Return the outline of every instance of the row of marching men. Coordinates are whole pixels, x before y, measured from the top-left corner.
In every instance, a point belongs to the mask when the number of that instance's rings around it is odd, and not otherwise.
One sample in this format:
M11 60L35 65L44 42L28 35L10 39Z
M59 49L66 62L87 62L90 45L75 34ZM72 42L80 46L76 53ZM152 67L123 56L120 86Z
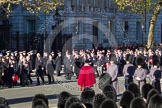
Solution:
M125 89L127 89L128 85L133 82L138 84L140 88L141 91L142 87L145 83L148 83L148 81L146 82L147 76L149 76L150 83L154 86L154 88L158 90L161 94L161 87L160 82L162 69L160 65L159 66L160 60L160 59L158 55L153 55L152 58L152 64L150 69L148 70L145 65L146 65L145 58L144 56L140 54L135 58L136 65L137 66L133 65L132 61L134 58L134 56L130 54L127 54L125 58L126 62L123 69L123 73L125 80L124 86L125 84ZM118 74L118 65L115 64L117 59L115 54L110 54L110 64L106 72L109 73L112 79L112 84L116 90L117 94L119 94L119 89Z
M30 73L32 70L32 66L31 57L24 52L21 52L20 55L18 51L17 53L17 51L13 52L8 51L3 54L1 54L0 59L0 85L4 87L8 87L10 88L14 86L15 85L17 85L17 82L20 78L20 82L21 86L24 86L29 84L28 82L29 80L31 84L32 83L32 79L31 78Z
M28 86L28 85L33 83L33 81L31 77L31 73L35 72L37 81L37 84L35 85L40 85L40 78L42 82L43 85L45 83L44 76L45 75L49 76L48 77L48 83L54 83L54 78L53 73L54 75L54 70L56 70L58 74L57 73L58 77L60 75L61 67L61 52L58 52L57 57L55 57L55 63L54 60L54 54L52 53L49 55L45 54L45 57L42 57L40 54L33 51L31 51L27 53L26 51L20 52L14 51L16 52L6 52L6 54L1 54L0 57L0 86L9 87L9 88L15 86L13 85L17 85L18 80L20 81L20 85L23 86Z

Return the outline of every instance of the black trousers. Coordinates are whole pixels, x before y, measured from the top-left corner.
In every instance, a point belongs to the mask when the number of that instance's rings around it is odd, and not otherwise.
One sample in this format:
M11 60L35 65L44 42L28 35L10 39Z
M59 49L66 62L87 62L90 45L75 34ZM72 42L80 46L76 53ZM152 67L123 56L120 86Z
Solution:
M33 81L32 81L30 73L28 75L28 79L30 82L31 85Z
M66 76L65 76L67 80L71 80L72 74L73 73L66 73Z
M50 85L51 81L51 79L54 84L54 76L53 75L49 75L48 73L47 77L48 75L48 82Z
M127 77L126 75L125 80L125 89L127 90L128 89L128 85L133 82L133 77Z
M61 70L56 70L56 74L57 76L61 76L60 71Z
M42 74L41 76L37 76L37 85L40 85L40 79L38 78L41 78L42 82L43 85L44 83L44 76Z

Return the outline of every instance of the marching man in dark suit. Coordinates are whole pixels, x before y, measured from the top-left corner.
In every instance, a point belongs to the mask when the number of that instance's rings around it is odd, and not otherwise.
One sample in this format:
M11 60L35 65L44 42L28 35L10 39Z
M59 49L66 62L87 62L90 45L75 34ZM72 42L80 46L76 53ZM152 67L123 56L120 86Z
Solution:
M97 63L97 74L100 76L103 72L103 66L105 62L104 56L103 56L102 52L99 52L97 61L96 65Z
M71 80L72 74L72 62L70 54L67 53L64 60L64 66L65 72L65 76L67 80Z
M61 52L58 52L58 55L55 60L56 66L56 72L57 76L58 76L62 75L60 74L61 70L62 60Z
M49 58L46 65L46 70L48 77L48 83L51 84L51 80L52 78L52 82L53 84L55 80L54 79L54 67L55 67L53 62L52 57L53 56L49 55Z
M26 57L23 57L22 65L21 70L22 84L23 88L24 86L30 84L28 82L28 78L29 70L28 72L29 65L26 59Z
M79 74L81 66L81 61L80 57L78 53L76 53L74 59L74 72L76 75L76 79L78 79Z
M28 79L30 82L31 85L32 83L33 82L31 78L32 68L32 60L31 62L29 55L28 57L27 55L26 60L28 64L28 70L27 68L28 72Z
M36 71L37 81L37 85L40 85L40 81L39 78L41 78L43 85L44 83L44 72L42 68L43 68L43 60L40 54L41 53L37 53L37 56L35 64Z

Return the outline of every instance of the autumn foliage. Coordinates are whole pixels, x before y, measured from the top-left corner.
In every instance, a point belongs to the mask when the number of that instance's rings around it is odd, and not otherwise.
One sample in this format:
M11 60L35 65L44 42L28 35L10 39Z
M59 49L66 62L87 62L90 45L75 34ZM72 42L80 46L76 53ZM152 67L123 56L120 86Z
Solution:
M115 0L115 1L119 8L119 10L125 10L129 12L133 12L139 14L152 14L151 20L149 21L150 23L149 30L148 35L147 48L152 48L154 45L154 32L157 19L162 7L162 0Z

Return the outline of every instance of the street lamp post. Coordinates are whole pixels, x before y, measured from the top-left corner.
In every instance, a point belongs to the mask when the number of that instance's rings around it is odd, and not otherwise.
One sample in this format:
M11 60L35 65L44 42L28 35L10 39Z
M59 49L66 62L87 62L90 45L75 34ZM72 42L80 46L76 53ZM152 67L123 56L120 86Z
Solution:
M56 12L53 17L54 17L55 23L55 27L57 27L59 25L60 21L60 15L58 11L58 9L56 9Z
M144 38L144 32L145 32L144 28L145 28L143 23L141 27L142 29L142 45L144 41L145 43Z
M145 0L145 4L144 15L144 25L145 23L144 28L144 38L145 36L144 40L146 38L146 22L147 24L146 19L147 21L146 14L146 10L147 12L146 8L147 10L146 5L147 5L146 0ZM146 41L144 41L144 42L145 42Z
M126 39L126 24L124 19L123 21L123 27L124 39Z
M16 34L16 39L17 41L16 46L18 52L19 50L19 31L17 31Z
M46 48L45 50L46 46L46 37L47 33L46 29L47 19L46 21L47 14L45 12L44 19L44 33L43 37L44 41L44 48L43 49L45 53Z
M56 36L60 35L60 32L57 31L59 30L60 28L59 28L59 24L60 24L60 17L61 17L59 13L58 8L57 7L54 15L53 18L55 20L55 24L54 27L53 27L54 33L58 33L58 34L55 34ZM61 42L61 44L64 44ZM62 41L62 40L61 40Z

